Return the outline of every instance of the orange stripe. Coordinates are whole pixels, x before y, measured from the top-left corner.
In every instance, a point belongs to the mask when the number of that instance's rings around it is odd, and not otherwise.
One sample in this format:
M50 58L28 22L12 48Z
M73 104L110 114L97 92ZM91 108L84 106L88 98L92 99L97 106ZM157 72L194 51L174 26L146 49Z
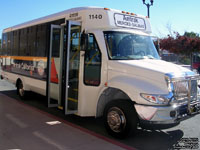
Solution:
M47 61L47 57L38 57L24 56L0 56L0 58L8 58L18 60L32 61L38 61L42 60L46 62Z

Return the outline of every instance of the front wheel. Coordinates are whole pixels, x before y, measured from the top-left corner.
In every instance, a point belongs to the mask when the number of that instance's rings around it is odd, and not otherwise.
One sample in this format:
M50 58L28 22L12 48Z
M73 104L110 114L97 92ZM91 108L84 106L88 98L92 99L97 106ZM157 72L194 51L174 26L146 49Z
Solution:
M133 103L130 102L125 100L114 100L116 101L112 101L107 104L105 109L104 112L104 121L105 127L109 134L110 134L115 137L120 138L124 138L128 136L134 132L137 127L138 120L136 111L135 110Z

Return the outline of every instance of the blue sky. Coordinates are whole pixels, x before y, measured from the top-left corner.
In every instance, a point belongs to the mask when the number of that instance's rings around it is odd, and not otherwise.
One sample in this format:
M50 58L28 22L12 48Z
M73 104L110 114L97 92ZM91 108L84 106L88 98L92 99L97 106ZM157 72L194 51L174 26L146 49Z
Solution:
M132 12L138 14L147 15L147 9L145 5L143 5L142 0L82 0L1 0L0 7L0 33L5 28L28 21L51 14L65 10L70 8L86 6L97 6L117 9ZM200 16L199 18L200 10L200 0L154 0L154 5L150 9L150 19L152 27L153 34L159 37L165 37L169 32L168 28L171 28L172 31L177 31L182 34L186 31L200 33ZM146 0L147 3L151 0Z

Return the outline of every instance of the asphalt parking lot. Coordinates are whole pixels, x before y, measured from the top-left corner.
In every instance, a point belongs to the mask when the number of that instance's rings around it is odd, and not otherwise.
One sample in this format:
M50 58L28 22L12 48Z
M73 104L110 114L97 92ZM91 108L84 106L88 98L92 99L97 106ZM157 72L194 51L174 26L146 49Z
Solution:
M1 94L13 99L11 100L27 106L27 109L32 109L32 108L41 112L47 116L51 115L73 124L95 134L91 136L98 136L107 141L112 143L114 141L115 144L118 143L118 145L122 144L122 149L139 149L143 150L150 149L154 150L176 149L180 149L181 145L183 149L189 144L191 147L191 143L197 147L193 147L193 149L199 149L198 145L200 137L200 115L197 115L189 119L185 120L179 124L173 127L166 129L146 129L138 128L135 134L128 138L123 140L115 139L108 135L105 130L101 118L97 119L88 117L86 118L80 117L73 115L66 116L59 110L55 108L47 108L46 105L45 97L38 95L34 93L29 93L31 94L29 99L25 101L24 100L20 100L16 94L15 87L11 84L1 79L0 84L0 94ZM191 148L186 148L191 150ZM60 133L63 134L65 133Z

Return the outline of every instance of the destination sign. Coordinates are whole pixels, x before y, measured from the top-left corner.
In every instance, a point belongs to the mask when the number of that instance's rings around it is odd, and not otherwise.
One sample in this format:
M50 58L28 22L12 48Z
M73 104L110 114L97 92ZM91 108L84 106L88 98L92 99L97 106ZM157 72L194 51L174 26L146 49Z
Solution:
M114 14L114 17L116 26L120 27L131 28L143 30L147 29L146 28L145 22L143 18L140 18L128 15L122 14Z

